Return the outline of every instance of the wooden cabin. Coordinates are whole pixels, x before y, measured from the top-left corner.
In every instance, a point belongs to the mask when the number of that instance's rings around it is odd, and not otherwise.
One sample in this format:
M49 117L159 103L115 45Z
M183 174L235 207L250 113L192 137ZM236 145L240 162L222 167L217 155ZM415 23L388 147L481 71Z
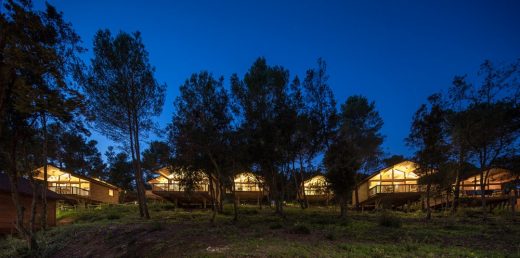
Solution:
M173 202L177 205L186 205L201 204L204 208L211 199L211 196L209 190L209 178L202 172L198 172L199 179L194 190L188 193L185 186L183 185L182 180L185 174L182 170L174 170L168 167L164 167L156 171L158 176L148 181L152 188L152 193Z
M424 188L418 185L418 180L419 176L415 173L418 166L417 164L411 161L404 161L392 166L377 171L366 178L356 185L355 189L352 193L352 201L353 205L359 204L363 207L394 207L419 200ZM356 198L356 190L357 192L357 201Z
M119 200L121 189L113 185L98 179L92 178L61 169L51 165L48 165L47 170L48 189L59 194L64 196L68 202L75 204L86 204L109 203L114 204L119 203ZM42 167L36 170L36 179L43 180L44 172Z
M304 192L306 199L310 202L323 202L327 203L331 200L333 196L332 192L328 189L328 183L326 179L323 175L317 175L304 181Z
M16 231L14 225L17 215L16 208L12 199L11 185L8 177L5 173L0 173L0 234L15 233ZM18 190L21 203L25 209L24 216L24 222L28 224L30 217L30 213L33 196L33 188L28 180L23 178L19 178L18 185ZM47 225L52 226L56 226L56 202L62 198L61 196L51 191L47 190ZM40 219L42 213L41 202L38 202L36 208L36 218L35 220L37 229L39 227ZM38 188L36 192L41 193L41 185L35 184Z
M235 191L235 195L239 204L242 202L250 202L252 201L258 204L266 198L268 194L268 190L265 185L265 180L260 176L254 174L250 172L244 172L238 174L234 177Z
M484 191L485 197L490 204L503 202L507 202L514 192L510 192L512 186L517 179L509 170L498 168L494 168L484 172L488 174L485 184ZM460 191L461 197L481 199L480 173L475 173L461 182ZM520 207L520 200L517 200L517 207Z

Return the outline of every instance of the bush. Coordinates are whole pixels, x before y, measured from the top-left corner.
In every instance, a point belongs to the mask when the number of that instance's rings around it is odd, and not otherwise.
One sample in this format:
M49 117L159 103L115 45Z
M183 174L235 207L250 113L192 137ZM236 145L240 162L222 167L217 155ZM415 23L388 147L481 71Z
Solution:
M325 236L326 239L332 241L336 240L337 238L337 234L336 236L335 232L328 232Z
M77 217L77 221L89 222L93 222L103 220L105 217L99 212L83 211L79 213Z
M300 223L296 223L289 231L289 233L294 234L310 234L311 232L309 228L305 225Z
M120 219L120 215L115 213L111 213L107 214L106 218L109 220L111 220Z
M280 223L274 223L270 225L269 228L272 229L280 229L284 226Z
M162 223L158 221L154 221L153 223L152 221L150 228L150 232L159 231L163 229L163 225Z
M443 227L446 229L451 230L456 230L458 228L457 225L457 221L456 219L452 217L447 217L449 218L445 218Z
M402 223L400 218L396 216L391 213L387 212L383 212L379 217L378 221L380 226L397 228L401 227Z
M465 218L481 218L485 215L482 209L480 208L459 208L457 212L457 216Z

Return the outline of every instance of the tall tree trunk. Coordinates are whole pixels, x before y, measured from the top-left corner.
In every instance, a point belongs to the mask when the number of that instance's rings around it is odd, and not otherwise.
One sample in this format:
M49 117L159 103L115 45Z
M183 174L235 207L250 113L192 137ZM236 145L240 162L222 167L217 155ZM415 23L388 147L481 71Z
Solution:
M451 214L455 214L458 208L459 204L460 187L461 181L461 176L460 174L461 170L460 165L456 173L456 178L453 196L451 211Z
M139 176L137 170L136 157L134 145L134 135L133 131L134 131L131 119L130 112L128 112L129 126L130 146L132 162L132 164L134 171L134 175L136 182L137 193L139 209L140 217L143 218L144 216L144 212L140 195L141 195L139 190L140 186L138 178L139 178Z
M47 125L47 121L45 112L42 112L41 115L43 135L43 154L42 152L43 158L43 184L41 196L42 198L42 205L41 224L41 228L46 231L47 227L47 199L48 177L48 140Z
M296 197L296 199L300 205L301 209L305 209L304 205L302 201L303 201L301 197L301 193L305 191L304 190L298 182L295 171L295 163L293 159L292 164L292 166L291 173L293 177L294 181Z
M273 194L272 195L274 199L275 205L275 214L280 215L278 216L284 217L283 210L283 204L281 203L282 199L281 194L282 196L280 189L278 189L277 178L277 176L272 165L269 166L270 170L272 179L272 188L271 190Z
M484 212L486 212L486 204L485 187L485 181L484 174L485 174L483 170L481 169L482 170L480 173L480 185L481 203L481 207Z
M238 202L236 194L236 186L234 178L231 178L232 182L232 188L233 200L233 204L234 216L233 221L238 221Z
M511 202L511 210L513 218L516 217L516 207L518 199L519 193L518 195L519 190L517 189L516 184L515 186L512 191L513 191ZM518 182L519 178L518 175L515 181Z
M134 138L135 142L136 160L137 175L138 191L139 198L142 203L142 208L144 216L144 218L149 219L150 219L145 192L145 188L143 176L141 168L140 152L139 131L139 124L137 118L137 116L134 112L134 122L135 128L134 132L135 136Z
M358 210L360 210L359 197L359 187L357 183L356 182L355 191L355 204L356 210L360 211Z
M15 133L12 138L12 142L10 162L10 170L8 174L7 173L10 183L11 193L11 197L15 206L16 210L16 216L15 227L20 234L26 241L28 245L29 250L34 250L39 249L34 235L32 230L26 228L24 224L24 218L25 208L22 204L20 198L18 187L18 180L20 176L17 169L17 159L16 161L17 153L17 146L18 140Z
M30 176L30 182L32 189L32 195L33 197L31 202L30 219L30 225L29 227L31 232L35 232L36 228L36 219L37 205L37 201L39 196L37 186L31 174ZM46 210L42 211L42 212L46 213ZM42 224L40 226L43 228Z
M303 165L303 159L300 154L299 161L300 165L300 169L299 170L300 174L301 190L304 204L304 208L308 208L309 207L309 203L305 192L304 185Z
M214 184L213 179L210 174L209 179L210 177L209 183L210 193L212 205L212 216L210 220L211 223L214 223L216 217L217 211L216 203L215 198L216 200L216 190Z
M344 195L341 196L340 201L340 218L342 219L346 219L347 217L347 207L347 198L344 193Z
M431 219L431 213L430 200L431 184L429 183L427 184L426 197L426 206L427 212L426 219L429 220Z

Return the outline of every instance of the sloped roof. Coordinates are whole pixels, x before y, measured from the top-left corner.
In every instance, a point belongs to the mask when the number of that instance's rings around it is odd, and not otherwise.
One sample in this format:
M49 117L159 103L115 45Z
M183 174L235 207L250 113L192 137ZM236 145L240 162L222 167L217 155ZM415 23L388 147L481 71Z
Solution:
M33 194L33 188L29 180L24 178L19 178L18 181L18 191L21 195L32 196ZM3 173L0 173L0 192L9 193L11 193L11 185L9 179L7 175ZM50 199L63 199L63 197L54 192L47 189L47 198ZM41 192L41 187L43 187L39 184L35 184L35 185L38 189L36 191Z
M414 162L409 160L405 160L405 161L400 162L391 166L380 169L372 173L357 184L358 185L360 185L365 182L369 180L380 173L391 169L394 168L399 168L407 172L412 172L419 166Z
M120 190L122 189L117 186L113 185L109 183L99 179L86 176L75 173L52 165L47 165L48 167L56 169L64 173L67 173L75 177L91 182L97 183L104 186L118 190ZM37 169L37 170L42 172L43 174L43 166Z

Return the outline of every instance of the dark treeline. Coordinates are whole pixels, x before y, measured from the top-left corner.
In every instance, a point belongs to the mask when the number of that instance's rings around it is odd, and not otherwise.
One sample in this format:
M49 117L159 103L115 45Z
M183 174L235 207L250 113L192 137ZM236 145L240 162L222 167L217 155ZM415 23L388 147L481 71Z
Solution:
M455 76L451 87L444 93L437 93L430 96L426 104L422 105L414 115L410 133L406 141L415 151L414 159L419 165L419 172L424 175L421 180L427 187L426 195L428 203L433 185L437 186L439 191L444 191L447 197L453 196L451 208L453 214L459 205L460 183L468 174L477 171L480 176L479 189L484 189L491 168L497 167L509 169L518 176L520 172L519 159L520 143L519 139L520 131L520 85L518 80L520 72L520 59L513 63L501 66L496 66L490 61L486 61L482 64L478 73L473 82L466 76ZM481 191L482 209L486 207L485 191ZM431 218L431 211L427 203L427 218ZM511 204L514 213L515 203ZM516 197L510 200L516 202Z
M6 0L0 18L0 170L8 175L11 182L12 198L17 208L16 228L27 241L30 249L37 248L34 236L34 214L39 202L46 211L45 191L38 193L35 187L31 209L27 210L21 205L17 189L19 178L27 178L35 185L33 170L49 164L85 175L102 179L136 194L141 218L150 218L145 195L145 180L152 179L155 169L167 167L185 174L183 183L188 191L202 179L201 173L209 179L213 210L211 221L223 208L224 194L227 188L234 192L234 177L238 172L249 171L265 179L275 214L284 217L284 201L296 200L303 210L309 205L303 188L303 181L313 174L321 173L325 175L340 207L342 219L347 215L347 207L353 191L357 200L356 184L369 172L378 167L397 163L406 157L396 155L389 157L381 150L384 138L381 132L383 122L373 102L363 96L352 96L339 103L339 109L328 81L326 62L321 59L300 78L281 66L269 64L265 58L258 58L244 75L233 74L228 81L207 71L193 73L180 87L180 93L173 102L174 110L170 124L162 131L153 120L162 112L166 86L157 81L140 33L120 32L114 35L109 30L99 30L93 40L93 58L86 64L78 57L84 50L79 37L60 12L47 3L45 11L33 10L29 2ZM458 208L460 180L475 169L480 173L483 187L490 167L503 167L519 173L520 95L518 62L498 68L486 60L473 84L467 76L456 76L446 92L433 94L415 113L407 142L416 152L411 158L420 165L421 183L427 185L426 202L434 191L443 191L453 196L452 212ZM104 152L106 163L90 136L90 130L96 130L120 144ZM143 148L142 141L159 132L165 136ZM236 199L234 203L235 220L239 219ZM28 223L23 218L26 213L33 215ZM483 193L482 208L486 205ZM430 206L426 205L430 217ZM42 218L43 229L46 220Z

